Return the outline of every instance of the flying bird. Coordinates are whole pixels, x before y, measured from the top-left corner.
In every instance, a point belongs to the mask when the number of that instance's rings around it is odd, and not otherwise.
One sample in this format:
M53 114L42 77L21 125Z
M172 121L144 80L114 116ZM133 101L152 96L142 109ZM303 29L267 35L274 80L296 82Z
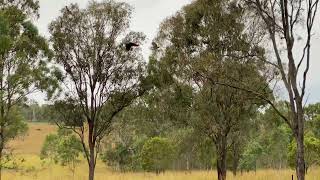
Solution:
M71 14L71 12L68 7L69 6L65 6L65 8L67 12L67 13Z
M127 51L133 50L132 49L132 47L138 47L139 45L139 44L131 42L127 43L125 45Z
M159 46L156 44L158 43L152 42L152 49L155 50L159 49Z

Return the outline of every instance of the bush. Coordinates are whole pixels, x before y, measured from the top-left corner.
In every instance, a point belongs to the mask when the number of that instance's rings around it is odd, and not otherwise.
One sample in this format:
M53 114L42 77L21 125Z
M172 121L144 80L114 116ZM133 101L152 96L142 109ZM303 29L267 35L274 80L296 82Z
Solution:
M172 144L166 138L154 137L156 138L152 138L145 142L142 149L141 154L141 158L142 168L147 171L150 171L155 172L158 174L165 171L165 170L170 168L170 165L173 160L174 156L174 149Z
M108 149L104 154L103 153L102 160L107 163L108 166L117 167L122 171L128 170L131 169L130 165L132 162L132 153L129 148L121 144L120 144L115 147L116 148L112 148Z
M108 167L112 167L117 170L126 171L134 171L141 170L140 154L146 138L144 137L134 137L132 141L125 143L118 142L114 142L114 144L109 144L106 148L104 152L101 157L102 161L106 163Z
M60 129L57 134L49 134L46 138L43 146L41 151L40 158L43 159L47 159L54 160L55 163L59 163L63 166L68 166L70 170L74 173L75 168L77 163L80 162L79 159L80 153L83 151L81 142L76 136L72 134L72 132L64 129Z

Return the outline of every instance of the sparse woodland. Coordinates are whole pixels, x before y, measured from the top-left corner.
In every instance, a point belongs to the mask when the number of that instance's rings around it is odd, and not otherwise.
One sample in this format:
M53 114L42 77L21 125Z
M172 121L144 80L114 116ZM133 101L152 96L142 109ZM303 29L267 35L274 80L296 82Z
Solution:
M294 170L296 180L306 180L310 172L320 166L320 103L308 103L308 83L310 67L317 58L312 55L312 43L316 33L314 27L318 18L319 0L195 0L161 22L156 37L148 37L142 32L132 32L130 25L134 8L127 3L114 0L90 1L85 8L73 3L64 7L53 21L48 23L49 38L41 37L33 20L39 18L39 2L35 0L0 0L0 177L10 169L23 170L19 166L25 159L16 162L15 153L10 147L11 142L28 134L28 125L35 122L55 125L59 131L46 135L39 157L44 164L54 164L69 169L73 179L77 179L77 166L86 167L86 178L94 180L97 165L101 174L101 163L109 171L121 173L155 173L158 178L169 172L190 172L189 179L194 171L208 171L212 177L221 180L243 178L243 174L272 169L272 172ZM41 104L29 99L29 95L38 91L46 93L49 104ZM153 38L150 56L144 58L141 46L146 42L146 38Z

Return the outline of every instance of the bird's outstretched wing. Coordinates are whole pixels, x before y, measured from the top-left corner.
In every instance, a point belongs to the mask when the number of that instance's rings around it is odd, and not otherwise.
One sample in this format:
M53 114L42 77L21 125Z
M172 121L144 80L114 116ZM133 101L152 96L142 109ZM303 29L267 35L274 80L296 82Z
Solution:
M126 48L127 52L128 51L132 50L132 47L136 47L140 45L139 44L131 42L125 44Z

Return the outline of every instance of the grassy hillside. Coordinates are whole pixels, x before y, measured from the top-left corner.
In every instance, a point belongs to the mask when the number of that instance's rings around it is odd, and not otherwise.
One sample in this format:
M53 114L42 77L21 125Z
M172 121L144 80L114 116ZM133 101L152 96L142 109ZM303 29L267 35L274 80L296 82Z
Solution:
M39 155L41 150L42 145L45 139L48 134L53 133L58 129L55 125L51 125L46 123L29 123L28 125L29 129L26 135L22 137L20 137L13 141L9 144L10 149L12 149L15 155L16 154L28 154Z
M87 180L87 165L85 161L82 162L76 170L74 178L68 167L64 167L40 160L39 155L43 142L47 134L54 133L57 129L55 125L51 125L42 123L29 123L29 131L26 136L15 140L9 145L14 149L15 157L15 161L18 162L19 170L5 170L3 174L3 179L6 180L10 179L11 180ZM99 162L96 169L96 180L213 180L217 179L215 171L173 172L169 172L156 176L155 174L147 173L124 173L114 172L107 168L103 163ZM286 179L291 180L291 176L295 172L291 170L283 170L279 171L275 170L258 170L260 171L245 173L234 178L230 172L228 175L228 180L282 180ZM318 180L320 176L320 168L312 168L307 176L307 180Z

